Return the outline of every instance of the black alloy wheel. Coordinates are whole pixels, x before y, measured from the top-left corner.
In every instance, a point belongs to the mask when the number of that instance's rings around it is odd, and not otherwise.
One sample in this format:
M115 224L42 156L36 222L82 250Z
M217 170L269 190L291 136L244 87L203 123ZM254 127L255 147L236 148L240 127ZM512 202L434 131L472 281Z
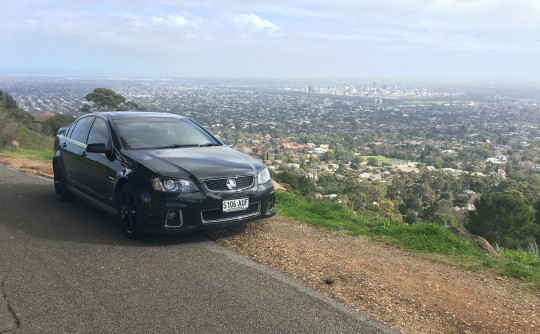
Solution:
M143 222L143 215L141 207L136 197L134 188L129 183L122 186L120 192L120 196L118 206L118 213L123 232L129 239L136 239L140 238L144 235Z
M53 166L54 178L54 182L55 192L58 199L62 201L68 201L72 200L77 197L67 189L67 186L64 172L62 168L59 163L55 163Z

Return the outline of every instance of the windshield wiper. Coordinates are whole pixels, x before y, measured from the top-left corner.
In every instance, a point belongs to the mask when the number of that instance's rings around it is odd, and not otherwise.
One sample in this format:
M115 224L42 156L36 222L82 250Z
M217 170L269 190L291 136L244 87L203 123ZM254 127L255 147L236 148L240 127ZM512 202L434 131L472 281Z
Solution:
M172 149L190 147L204 147L215 146L219 146L219 144L213 143L206 143L204 144L173 144L165 146L159 147L154 148L157 149Z
M184 145L178 144L173 144L171 145L160 147L155 148L158 149L173 149L177 148L192 147L197 147L200 145L196 144L182 144Z

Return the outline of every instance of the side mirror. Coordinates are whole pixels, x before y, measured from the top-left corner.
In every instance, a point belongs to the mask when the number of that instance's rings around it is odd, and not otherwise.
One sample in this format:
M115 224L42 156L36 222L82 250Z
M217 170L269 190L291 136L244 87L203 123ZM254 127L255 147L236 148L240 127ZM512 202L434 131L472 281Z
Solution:
M91 153L107 153L109 150L106 145L107 144L101 143L91 143L93 144L88 144L86 147L86 152Z
M69 127L62 127L57 131L57 135L64 135L66 132L68 128Z
M227 145L228 145L227 140L226 138L218 137L218 139L222 144Z

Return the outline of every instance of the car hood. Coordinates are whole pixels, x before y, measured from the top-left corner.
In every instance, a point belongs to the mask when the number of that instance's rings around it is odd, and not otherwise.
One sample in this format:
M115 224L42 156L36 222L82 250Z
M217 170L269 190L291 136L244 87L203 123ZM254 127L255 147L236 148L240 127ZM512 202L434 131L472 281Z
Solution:
M213 146L209 147L193 147L172 149L150 150L132 150L128 153L138 161L163 176L178 177L186 177L193 176L199 180L224 177L244 175L256 175L257 171L262 169L264 165L257 160L245 154L234 150L227 146Z

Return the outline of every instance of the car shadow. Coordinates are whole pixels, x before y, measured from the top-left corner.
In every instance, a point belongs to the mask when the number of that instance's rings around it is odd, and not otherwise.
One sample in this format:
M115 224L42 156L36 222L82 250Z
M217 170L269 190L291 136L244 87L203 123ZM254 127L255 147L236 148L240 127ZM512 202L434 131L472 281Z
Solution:
M68 202L61 202L56 198L52 182L38 184L18 185L15 191L2 191L11 195L0 196L0 201L9 206L10 210L3 210L0 214L0 224L10 229L15 229L35 238L58 241L67 241L85 243L122 245L144 247L151 247L190 243L208 242L209 239L204 232L175 235L162 235L148 234L145 238L138 240L129 240L122 232L116 217L105 211L96 207L82 199L78 199Z

